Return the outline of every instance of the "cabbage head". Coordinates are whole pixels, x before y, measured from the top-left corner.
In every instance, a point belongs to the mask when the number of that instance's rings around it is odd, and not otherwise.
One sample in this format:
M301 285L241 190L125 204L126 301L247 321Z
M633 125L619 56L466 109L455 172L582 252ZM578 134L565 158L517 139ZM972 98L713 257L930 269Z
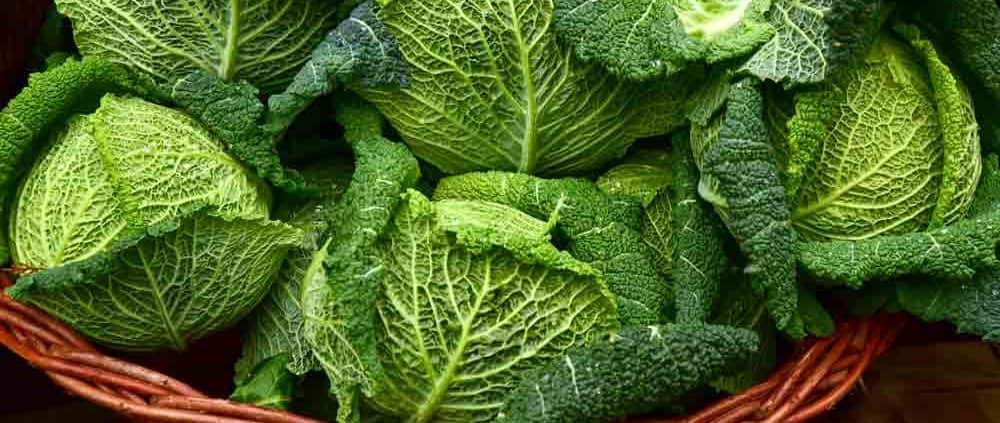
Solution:
M595 170L622 156L635 139L664 134L684 124L683 101L699 72L680 72L673 78L642 84L620 79L596 63L579 61L570 48L557 41L554 0L398 0L382 2L377 15L394 38L408 70L407 86L400 89L356 87L363 96L378 107L418 157L451 174L491 170L514 171L546 176L576 175Z
M771 132L779 135L778 150L787 156L784 173L794 227L804 240L861 240L885 234L899 234L937 228L958 221L969 210L982 169L979 132L969 92L931 42L923 39L916 28L897 24L895 31L882 33L862 59L844 68L819 88L795 95L794 113L784 129Z
M358 1L312 0L195 0L173 1L151 0L56 0L55 4L60 12L72 20L75 42L84 57L96 57L134 69L155 84L166 87L196 71L202 71L227 81L246 81L266 93L281 92L308 59L312 50L335 25L343 11L355 5Z
M99 343L124 350L184 349L191 340L234 323L252 309L264 296L289 247L300 241L301 233L285 224L268 220L270 197L269 188L240 165L198 122L178 111L135 98L107 94L93 114L72 117L61 131L56 131L48 149L21 182L9 221L13 257L18 268L31 270L9 293L17 299L36 304Z

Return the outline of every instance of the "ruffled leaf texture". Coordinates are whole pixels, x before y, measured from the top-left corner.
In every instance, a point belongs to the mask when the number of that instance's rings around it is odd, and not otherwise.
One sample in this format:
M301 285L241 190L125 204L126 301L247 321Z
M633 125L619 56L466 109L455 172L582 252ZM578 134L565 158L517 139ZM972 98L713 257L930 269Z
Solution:
M604 339L619 328L614 299L603 284L599 272L552 246L548 240L548 224L508 207L496 203L462 200L431 201L411 190L391 226L380 251L386 274L377 309L382 323L378 331L380 361L385 372L384 389L371 398L376 409L415 421L494 421L506 396L525 372L561 356L566 349Z
M174 2L164 2L152 0L58 0L56 4L60 12L69 17L73 24L75 42L84 56L100 58L123 65L144 75L156 85L166 87L195 71L206 72L226 81L246 81L265 92L277 92L283 89L308 59L310 51L336 23L337 1L313 0L189 0Z
M673 166L674 182L672 194L671 228L674 232L672 236L672 263L671 276L676 304L676 322L681 324L707 322L719 298L724 272L728 271L728 260L723 249L724 228L708 204L698 196L698 171L691 153L690 141L686 133L674 137Z
M626 327L609 340L570 350L565 355L550 362L547 366L532 372L520 382L507 399L499 421L504 422L576 423L613 421L650 412L683 396L742 364L758 347L759 340L753 332L731 327L698 323Z
M927 199L923 208L933 208L933 212L922 211L927 229L895 235L882 235L870 239L802 243L799 248L800 267L820 281L857 287L868 281L893 279L904 276L921 276L958 282L969 282L980 271L996 263L996 243L1000 240L995 213L975 212L969 218L961 219L971 206L976 186L983 168L979 150L979 132L968 92L939 57L933 45L922 37L915 27L902 26L897 29L912 43L928 69L936 114L935 124L940 126L940 147L932 149L932 161L941 168L930 175L940 180L936 198ZM987 175L980 186L990 187L991 176ZM926 161L926 153L910 159Z
M643 241L642 210L638 201L633 198L610 196L600 191L593 182L581 179L545 179L523 174L500 172L486 172L447 177L440 182L434 194L435 200L460 199L497 202L508 205L540 219L547 219L555 213L558 217L555 223L556 234L567 242L566 249L576 258L600 270L616 300L622 325L653 324L663 321L674 303L671 287L660 273L655 252Z
M771 0L625 0L617 2L585 0L555 0L556 30L562 39L570 45L578 58L586 62L597 62L614 74L625 79L644 81L676 74L693 62L716 63L746 55L775 35L774 28L764 16L771 6Z
M345 129L345 137L354 151L355 169L347 190L330 214L325 214L327 247L317 251L302 279L302 315L304 319L304 336L319 363L331 382L331 390L339 402L337 421L359 421L362 399L381 391L384 380L382 365L378 359L376 332L379 326L376 303L385 275L378 243L396 212L403 193L415 185L420 175L418 162L404 145L391 142L382 136L383 119L376 109L355 97L343 95L337 101L337 119Z
M5 222L10 211L5 209L10 202L6 199L16 189L15 185L30 167L35 157L45 146L55 128L60 128L71 114L95 110L101 97L108 93L133 93L142 94L141 83L129 72L120 66L97 59L69 60L47 72L31 75L28 86L0 112L0 199L5 208L3 215ZM8 225L0 225L0 262L7 262L10 258L7 233Z
M978 256L982 266L972 279L955 281L943 278L904 278L896 283L895 302L904 310L926 321L946 321L954 324L959 332L979 336L989 342L1000 342L1000 264L995 255L995 249L1000 237L1000 177L996 155L989 155L985 169L984 178L977 191L976 198L967 221L975 222L977 236L970 234L969 239L980 239L979 231L993 237L989 242L991 255L982 254Z
M308 372L322 369L305 337L305 322L302 312L302 302L306 294L305 282L318 274L329 245L326 240L330 216L347 187L353 172L353 166L346 161L325 161L302 171L309 184L322 188L322 194L315 198L294 202L292 197L282 199L283 205L276 208L273 216L304 232L304 239L301 245L291 249L275 279L270 292L245 321L245 330L242 341L242 355L236 366L236 377L237 385L266 376L260 372L276 372L271 365L262 364L281 356L287 372L295 376L303 376Z
M967 91L937 55L932 45L913 34L912 48L892 34L884 33L868 53L865 60L839 74L820 90L798 95L795 114L788 124L791 157L788 169L789 189L794 202L793 225L805 240L858 240L885 235L909 233L956 222L968 210L981 170L979 138L975 118Z
M997 155L991 155L987 158L982 181L977 189L976 198L968 217L949 230L960 235L955 239L944 239L939 244L935 238L924 242L928 252L941 251L937 254L924 254L927 263L924 268L944 270L951 260L957 263L967 260L966 265L952 263L949 270L960 277L937 275L925 270L888 281L876 281L868 284L848 299L866 307L859 312L866 312L883 307L903 310L925 321L946 321L954 324L959 332L979 336L990 342L997 342L1000 338L1000 265L996 255L996 248L1000 235L1000 174ZM933 232L924 238L934 237Z
M407 76L405 65L392 37L374 14L372 2L365 2L352 11L349 17L327 35L313 50L309 60L304 64L284 91L267 98L267 108L259 98L259 89L244 81L228 82L210 73L199 71L185 76L172 85L169 91L169 96L187 111L200 119L226 145L228 150L274 186L291 193L314 194L317 187L309 187L299 174L283 167L275 147L282 139L294 120L318 98L345 84L354 84L362 86L397 87L405 84Z
M55 136L50 149L23 180L11 219L12 240L15 264L42 270L21 279L9 294L20 300L34 303L100 343L124 350L184 349L191 340L227 326L244 317L264 295L288 248L302 241L300 232L282 223L267 220L270 195L266 187L225 152L204 128L185 114L135 98L106 95L95 114L72 118L64 129Z
M766 20L775 28L773 36L750 56L741 67L741 71L748 72L761 79L778 82L788 87L822 82L839 68L847 65L868 46L875 37L882 23L885 7L882 1L875 0L774 0Z
M549 245L549 224L497 203L462 200L432 202L415 191L399 193L417 182L417 163L403 145L390 143L381 137L381 118L376 110L342 98L337 112L358 159L355 176L331 220L332 238L322 271L306 281L306 296L303 302L307 337L329 378L339 401L338 421L360 421L367 406L384 414L428 420L490 421L495 415L502 399L522 371L559 354L565 349L609 334L618 327L614 301L594 269Z
M376 104L417 156L450 174L490 170L502 170L552 176L579 174L598 169L619 156L638 138L667 133L684 124L682 102L699 72L684 72L676 77L643 85L620 80L598 66L584 64L557 41L553 28L555 15L553 1L502 1L396 0L383 4L376 13L395 39L409 71L408 85L401 89L355 87L368 100Z
M691 137L691 150L701 172L698 189L700 196L712 205L740 246L748 261L745 271L749 274L753 289L766 299L769 314L779 328L796 337L804 336L798 312L798 297L795 261L795 235L791 225L791 215L786 201L785 188L779 173L778 155L772 146L765 118L765 109L760 84L748 77L732 83L728 90L710 89L726 93L728 97L724 103L718 100L719 95L703 95L705 99L718 106L703 106L705 116L714 108L720 108L706 123L693 125Z

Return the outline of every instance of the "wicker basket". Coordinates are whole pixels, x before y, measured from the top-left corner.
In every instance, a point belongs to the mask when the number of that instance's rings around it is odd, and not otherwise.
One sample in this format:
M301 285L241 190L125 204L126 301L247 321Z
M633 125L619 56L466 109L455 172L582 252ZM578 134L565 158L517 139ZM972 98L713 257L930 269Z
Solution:
M219 399L211 399L189 386L168 376L103 354L71 329L36 308L19 303L0 292L0 343L35 367L45 371L52 380L71 394L84 398L135 421L154 423L244 423L248 422L297 423L318 422L313 419ZM850 392L873 359L887 350L905 323L905 316L880 314L872 317L843 321L831 338L809 340L800 345L790 360L766 381L740 394L719 402L693 415L683 418L632 420L637 423L675 422L696 423L802 422L823 414ZM0 291L12 284L8 275L0 273Z

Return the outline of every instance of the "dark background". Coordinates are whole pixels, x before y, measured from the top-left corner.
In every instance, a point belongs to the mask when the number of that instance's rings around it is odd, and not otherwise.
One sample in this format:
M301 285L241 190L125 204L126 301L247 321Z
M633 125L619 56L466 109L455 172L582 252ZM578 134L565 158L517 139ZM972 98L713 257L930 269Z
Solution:
M996 347L967 338L955 336L949 326L940 325L911 324L895 349L876 363L866 375L861 386L823 421L874 423L1000 422L1000 356ZM52 384L42 372L28 366L18 357L0 348L0 423L93 422L119 422L123 420L100 408L68 396ZM131 355L122 357L173 375L212 396L225 397L231 392L232 366L239 352L238 330L230 330L196 343L184 354ZM22 87L27 76L25 70L37 33L49 6L50 0L0 0L0 108Z

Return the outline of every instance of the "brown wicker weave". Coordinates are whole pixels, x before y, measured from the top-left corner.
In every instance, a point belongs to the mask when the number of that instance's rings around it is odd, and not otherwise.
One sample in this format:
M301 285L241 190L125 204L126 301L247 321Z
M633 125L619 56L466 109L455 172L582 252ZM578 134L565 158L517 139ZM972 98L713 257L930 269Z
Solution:
M211 399L186 384L154 371L104 355L71 329L40 310L14 301L4 293L0 293L0 343L36 367L46 372L51 379L70 393L115 411L135 421L154 423L236 423L257 422L280 423L314 423L313 419L219 399ZM791 360L766 381L743 393L717 403L692 416L681 419L653 419L633 420L634 423L697 423L802 422L820 415L831 408L852 389L874 358L887 350L904 324L903 316L879 315L871 318L851 320L840 324L834 337L808 341L801 346ZM0 291L10 286L10 277L0 273Z

